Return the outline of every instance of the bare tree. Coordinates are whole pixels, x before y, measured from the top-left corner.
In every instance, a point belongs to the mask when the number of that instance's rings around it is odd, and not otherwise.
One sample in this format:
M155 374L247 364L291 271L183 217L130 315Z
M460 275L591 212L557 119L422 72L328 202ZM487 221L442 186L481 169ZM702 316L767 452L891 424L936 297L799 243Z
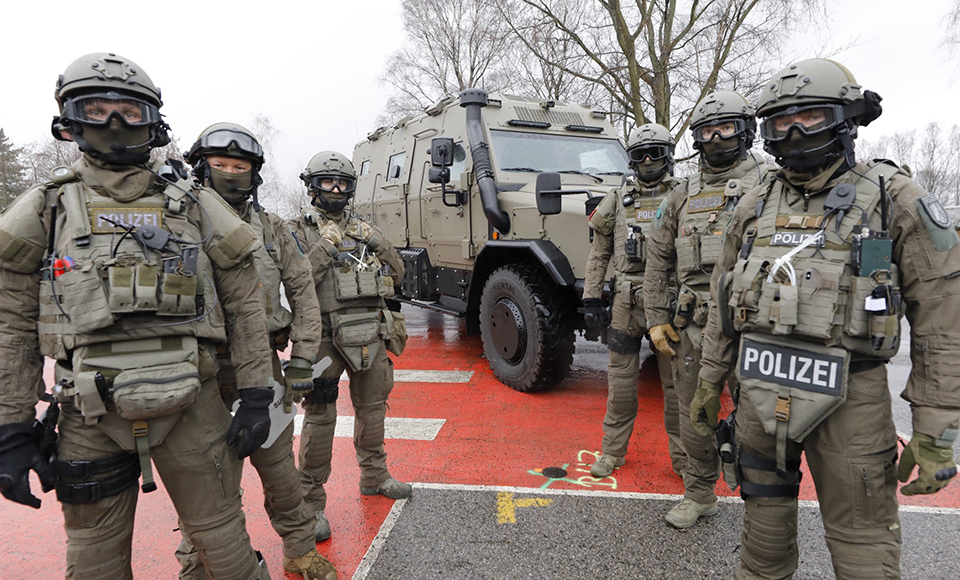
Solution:
M953 5L945 17L944 21L945 35L944 33L943 43L951 53L960 48L960 0L954 0Z
M249 129L258 140L264 152L265 162L260 171L263 183L258 189L259 202L268 210L285 219L293 218L299 215L302 207L310 202L304 188L297 178L283 178L277 170L273 151L277 142L282 136L282 132L274 127L268 117L261 114L255 117Z
M50 136L31 143L25 146L23 157L28 168L32 183L42 183L48 181L50 173L53 169L59 166L69 166L81 157L81 152L75 143L68 141L59 141Z
M470 87L484 86L489 90L500 90L506 86L508 77L500 66L507 52L510 40L509 29L488 0L402 0L401 7L407 39L405 45L388 60L382 81L397 91L389 100L381 120L389 122L401 116L421 112L431 104L446 95L456 93Z
M611 112L621 115L624 134L632 126L652 121L671 127L675 134L683 135L692 106L709 92L721 87L750 95L781 64L779 56L788 32L796 29L798 23L809 22L822 8L821 0L639 0L631 3L610 0L588 3L571 0L493 0L517 36L538 60L602 88L613 105ZM556 59L552 53L527 40L531 29L541 26L548 22L558 35L569 39L591 66L577 70Z

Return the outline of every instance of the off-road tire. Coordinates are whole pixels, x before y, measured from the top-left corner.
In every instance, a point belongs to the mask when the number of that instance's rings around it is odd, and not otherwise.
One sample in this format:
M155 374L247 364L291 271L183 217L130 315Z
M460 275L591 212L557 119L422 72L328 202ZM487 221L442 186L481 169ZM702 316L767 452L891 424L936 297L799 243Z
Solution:
M542 269L532 265L514 264L496 269L485 282L480 301L480 328L484 352L496 377L507 386L522 392L532 392L553 386L567 375L571 367L574 350L575 306L569 291L557 285Z

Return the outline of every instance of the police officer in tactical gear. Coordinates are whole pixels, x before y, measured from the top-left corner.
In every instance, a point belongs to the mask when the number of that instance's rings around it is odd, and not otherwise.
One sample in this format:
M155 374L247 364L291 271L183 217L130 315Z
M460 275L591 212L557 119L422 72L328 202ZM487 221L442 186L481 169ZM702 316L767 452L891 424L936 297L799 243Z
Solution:
M960 241L939 201L911 180L907 171L886 160L857 163L853 149L857 131L881 115L879 95L862 89L846 67L825 58L793 63L776 74L762 89L758 109L764 146L781 167L745 196L731 220L712 280L713 304L704 336L703 365L691 417L706 434L716 426L720 386L734 366L742 386L735 420L736 456L745 511L738 579L791 578L797 568L797 499L802 451L815 482L828 546L837 578L900 578L901 536L895 480L906 482L919 465L918 476L901 490L906 495L936 493L957 474L952 448L960 426L960 384L949 370L960 347L960 321L943 313L960 312ZM912 404L913 434L897 465L897 439L884 364L899 350L904 312L909 320L913 367L902 396Z
M683 529L693 525L702 517L714 515L718 510L714 487L719 476L720 463L714 433L701 434L695 431L688 414L697 386L701 348L701 334L707 318L710 274L719 254L723 232L743 192L755 186L767 169L750 151L757 130L753 107L740 95L732 91L716 91L709 94L696 105L691 118L694 146L700 153L700 171L689 177L669 194L658 209L650 239L643 294L651 340L660 351L675 357L676 387L679 399L681 437L687 455L683 500L669 511L665 519L670 526ZM673 276L679 281L679 294L673 304L666 289Z
M84 156L72 166L53 169L50 181L24 192L0 217L0 375L0 488L6 498L38 508L40 501L29 492L28 470L37 470L45 490L55 488L63 509L67 539L67 577L74 579L132 579L131 548L138 475L142 472L144 492L156 489L151 465L156 465L180 518L183 532L198 549L206 569L215 578L243 580L269 577L250 546L240 502L241 461L263 443L270 428L268 406L273 397L266 319L252 256L259 239L214 192L198 187L173 165L149 160L150 149L168 142L167 128L160 115L161 93L141 68L122 56L103 53L86 55L71 63L55 87L61 114L54 119L54 136L77 142ZM51 390L60 408L55 459L40 454L32 423L38 398L44 355L56 360L57 385ZM216 347L230 336L244 338L229 343L237 368L240 405L233 419L222 403L216 381Z
M397 252L382 233L346 208L356 189L357 175L350 160L339 152L325 151L315 155L300 176L307 186L313 203L303 208L301 217L290 222L297 239L307 249L322 314L323 332L317 360L329 356L334 362L314 382L314 388L304 400L305 417L301 437L299 460L304 495L308 505L318 516L317 541L330 537L330 528L324 515L326 496L323 486L330 476L340 375L346 370L349 379L351 400L355 413L354 442L360 467L360 492L366 495L381 494L394 499L408 498L412 490L410 485L392 478L387 468L384 446L384 424L387 399L393 387L393 363L387 356L387 350L399 355L406 341L405 322L395 301L389 299L403 276L404 268Z
M257 188L262 182L260 170L264 162L263 150L256 138L245 127L230 123L217 123L204 130L185 156L197 178L224 198L243 220L254 228L262 243L253 253L267 315L267 324L271 339L274 378L285 387L283 403L290 420L272 446L259 448L251 454L250 461L259 474L263 486L265 505L273 527L283 540L283 566L286 571L301 574L309 580L335 580L336 574L331 563L317 553L315 542L316 517L305 505L292 449L294 423L292 406L312 389L312 365L319 348L321 329L320 313L309 262L290 230L279 217L264 210L258 203ZM205 578L205 571L196 550L185 538L177 552L182 567L180 580ZM221 392L228 407L235 401L237 379L227 349L221 349L219 379ZM276 351L286 350L288 340L292 342L291 357L284 374ZM281 282L293 313L286 309L280 299Z
M607 409L603 424L602 454L591 468L591 475L600 478L610 476L615 468L623 465L638 410L638 381L641 340L647 330L641 291L646 257L647 239L656 211L665 195L680 182L672 177L674 141L667 128L656 124L645 124L633 130L628 139L627 150L634 175L628 176L624 185L604 198L590 217L589 223L594 233L593 244L588 258L583 299L586 323L599 327L606 315L600 298L611 258L614 264L614 277L611 287L613 302L607 341L610 354ZM682 478L686 459L680 436L678 400L674 388L671 357L656 350L664 397L664 420L674 472Z

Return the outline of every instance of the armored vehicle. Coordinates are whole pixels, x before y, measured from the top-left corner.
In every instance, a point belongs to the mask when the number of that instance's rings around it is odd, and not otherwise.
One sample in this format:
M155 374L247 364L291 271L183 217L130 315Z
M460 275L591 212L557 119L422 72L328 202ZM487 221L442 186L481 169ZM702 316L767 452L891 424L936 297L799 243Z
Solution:
M591 241L586 218L605 194L622 184L629 163L623 145L605 114L590 107L487 93L478 89L468 89L456 97L446 97L422 113L371 133L355 148L353 162L359 171L354 211L378 226L399 250L407 270L399 286L398 298L410 304L466 318L467 333L480 333L486 358L499 380L518 391L534 391L553 385L567 375L573 359L575 330L585 331L581 303L584 272ZM586 339L597 340L598 332L585 333Z

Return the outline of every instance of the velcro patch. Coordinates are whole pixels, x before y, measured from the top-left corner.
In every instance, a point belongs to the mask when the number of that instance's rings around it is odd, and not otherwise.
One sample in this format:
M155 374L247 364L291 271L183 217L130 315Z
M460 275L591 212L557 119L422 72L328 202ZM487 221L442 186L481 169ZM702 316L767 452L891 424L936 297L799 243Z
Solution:
M819 232L815 233L807 233L783 231L778 231L771 237L770 246L799 246L813 236L817 236L820 238L816 241L811 243L811 245L821 247L825 244L825 240L823 236L819 236Z
M640 200L639 204L635 204L636 212L636 221L646 223L652 222L656 217L660 203L659 199L644 198Z
M144 226L162 227L162 209L126 207L120 208L100 208L94 207L92 211L92 233L103 233L124 232L127 228Z
M946 210L934 194L930 193L920 198L919 202L921 206L933 223L940 227L945 229L950 226L950 217Z
M766 344L743 339L739 363L741 376L748 377L793 388L835 396L841 396L844 365L843 357Z
M688 198L688 213L695 213L713 211L721 209L725 206L726 199L723 193L699 193L698 195Z

